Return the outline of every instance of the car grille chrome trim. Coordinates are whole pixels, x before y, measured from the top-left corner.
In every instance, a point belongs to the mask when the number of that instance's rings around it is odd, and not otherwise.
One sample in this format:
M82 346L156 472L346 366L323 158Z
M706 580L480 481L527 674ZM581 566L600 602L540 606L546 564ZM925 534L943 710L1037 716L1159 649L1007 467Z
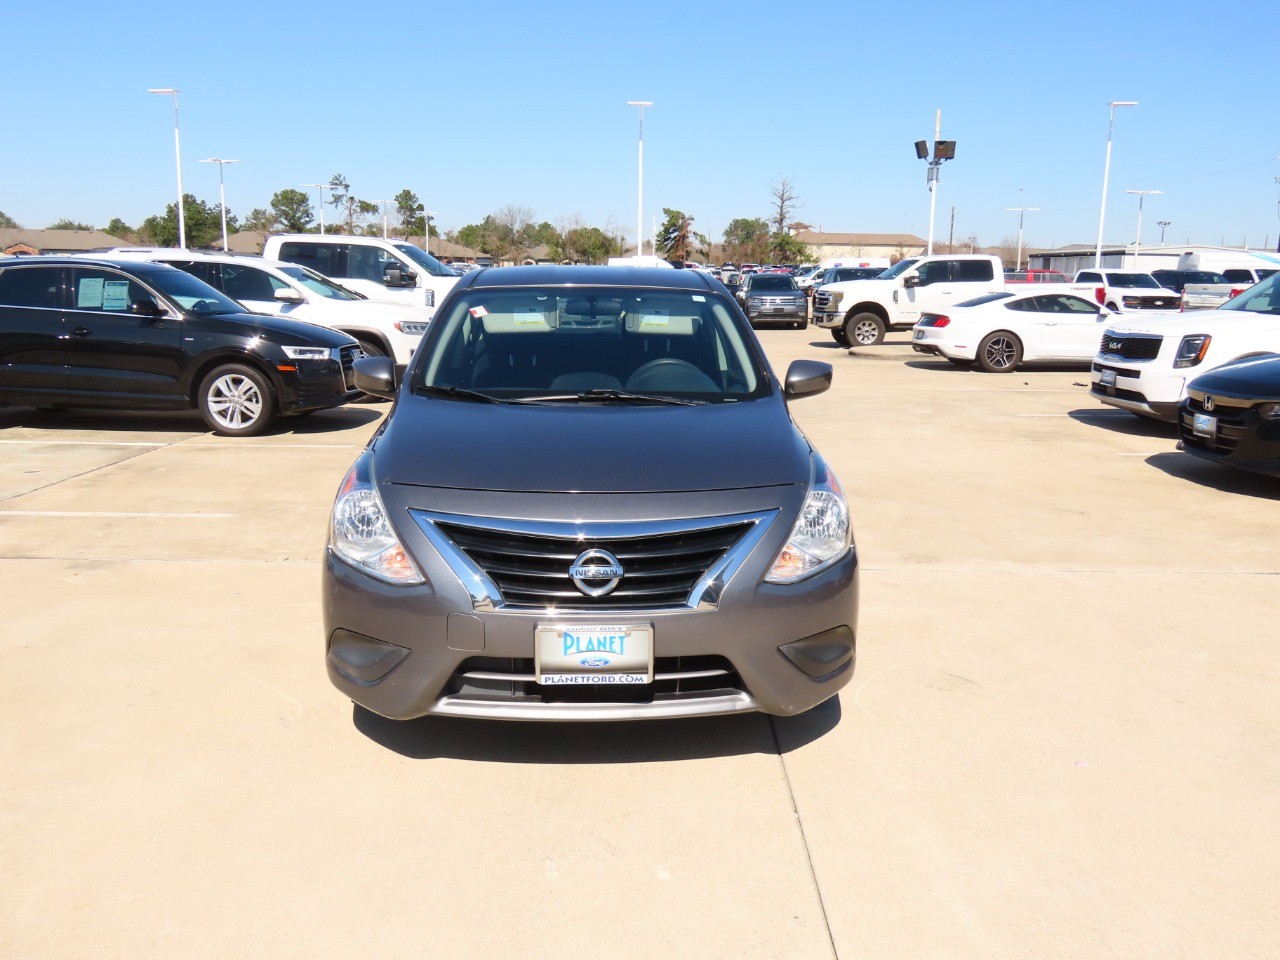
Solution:
M673 521L576 522L529 521L452 515L410 508L410 515L468 590L475 610L551 610L611 612L674 609L715 610L729 581L763 537L777 511ZM618 557L625 571L620 585L609 594L593 598L576 589L569 576L569 567L584 548L606 549Z

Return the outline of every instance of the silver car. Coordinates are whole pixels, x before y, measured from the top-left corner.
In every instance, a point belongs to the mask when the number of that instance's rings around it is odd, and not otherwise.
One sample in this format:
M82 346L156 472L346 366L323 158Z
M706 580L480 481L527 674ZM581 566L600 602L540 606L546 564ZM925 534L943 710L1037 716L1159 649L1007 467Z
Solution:
M717 282L698 271L591 267L515 267L470 273L447 295L400 385L387 357L357 360L358 388L397 400L390 415L345 477L334 504L323 586L327 670L334 684L354 701L383 716L402 720L430 714L488 718L607 720L709 715L758 710L783 716L808 710L835 694L853 675L858 591L857 561L847 503L836 476L790 419L787 402L828 388L831 366L808 360L794 361L782 382L772 373L753 332Z

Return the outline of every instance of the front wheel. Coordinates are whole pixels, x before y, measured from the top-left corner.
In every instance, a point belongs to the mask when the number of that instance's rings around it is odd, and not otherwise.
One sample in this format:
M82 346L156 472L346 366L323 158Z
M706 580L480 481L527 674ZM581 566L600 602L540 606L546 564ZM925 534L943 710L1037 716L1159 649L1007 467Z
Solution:
M847 320L844 326L846 340L853 346L873 346L882 342L886 332L886 325L879 317L872 313L865 312L854 315Z
M850 345L844 330L841 326L840 328L830 328L830 332L833 338L840 346L849 347Z
M225 436L252 436L262 433L275 417L277 404L274 391L265 376L255 369L239 364L227 364L216 368L205 377L199 389L198 405L205 423L216 433Z
M996 331L983 338L978 347L977 362L982 369L991 373L1005 373L1014 371L1022 361L1023 349L1020 339L1014 334L1008 331Z

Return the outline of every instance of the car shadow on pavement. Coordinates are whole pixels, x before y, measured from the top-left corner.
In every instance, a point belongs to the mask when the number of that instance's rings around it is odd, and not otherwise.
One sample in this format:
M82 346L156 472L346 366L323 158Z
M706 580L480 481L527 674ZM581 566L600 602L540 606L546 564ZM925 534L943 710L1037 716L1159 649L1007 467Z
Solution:
M411 759L457 759L504 763L553 764L594 764L675 761L740 755L788 753L821 737L835 727L842 717L838 695L797 717L773 717L758 713L702 718L616 722L529 722L426 717L408 721L389 720L353 704L353 725L370 740Z
M1280 479L1244 472L1181 452L1167 452L1153 455L1145 459L1146 463L1173 477L1226 493L1276 501L1280 501Z
M1159 438L1171 440L1177 440L1177 428L1175 424L1135 415L1123 410L1099 406L1101 407L1083 408L1069 411L1067 415L1076 422L1115 433L1129 436Z
M201 435L210 433L197 411L130 411L81 408L58 410L44 410L17 407L0 409L0 430L21 428L43 430L134 433L187 433ZM300 435L319 434L360 427L378 419L390 405L389 404L350 405L317 411L309 415L280 418L262 436L291 433Z

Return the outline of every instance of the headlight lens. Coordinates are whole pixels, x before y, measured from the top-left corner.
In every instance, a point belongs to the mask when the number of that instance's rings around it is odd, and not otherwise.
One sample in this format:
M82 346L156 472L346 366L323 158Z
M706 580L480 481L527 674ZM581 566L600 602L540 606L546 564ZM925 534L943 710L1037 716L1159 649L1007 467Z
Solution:
M829 566L845 554L852 542L852 533L847 503L838 480L822 458L814 454L812 460L812 477L808 494L787 542L778 555L765 579L774 583L793 583L813 575Z
M353 464L341 486L334 505L331 524L330 548L342 559L381 580L396 584L415 584L424 582L424 577L395 534L380 499L369 478L368 469L369 455L367 451Z
M1212 339L1211 335L1189 335L1182 338L1176 354L1173 366L1178 369L1197 365L1204 359Z
M428 322L424 321L396 321L394 325L398 331L407 335L422 336L428 328Z
M287 357L294 360L325 360L334 359L334 352L330 348L310 346L283 346L282 348Z
M1267 420L1280 420L1280 403L1266 403L1258 406L1257 411L1260 417Z

